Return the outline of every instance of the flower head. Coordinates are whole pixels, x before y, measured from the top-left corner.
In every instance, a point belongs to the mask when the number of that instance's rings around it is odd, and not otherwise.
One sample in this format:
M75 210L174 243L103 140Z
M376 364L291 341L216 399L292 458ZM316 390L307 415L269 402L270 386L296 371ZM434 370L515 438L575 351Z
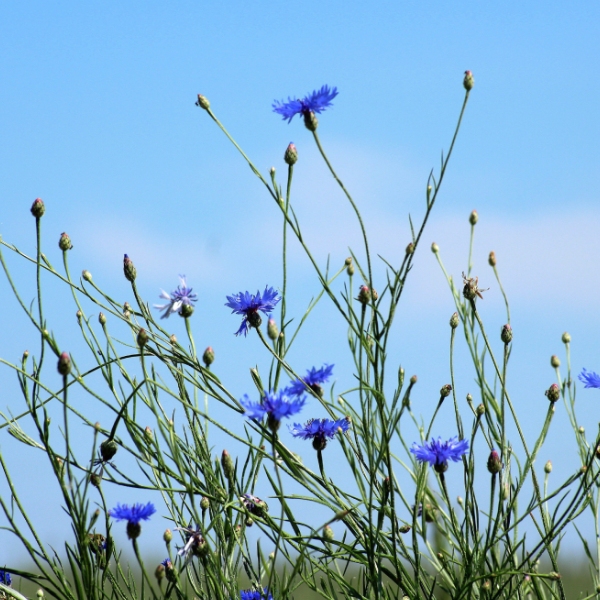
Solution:
M586 388L600 388L600 376L595 372L589 372L584 368L578 377L585 385L583 386Z
M274 288L266 286L262 295L259 290L255 295L248 292L241 293L227 297L228 302L224 304L232 309L233 313L244 315L242 323L235 335L242 333L246 336L251 327L259 327L262 321L258 311L260 311L267 315L271 313L281 298Z
M328 365L326 364L318 370L314 367L308 370L305 377L292 381L287 388L288 395L293 396L298 396L304 394L306 390L307 385L321 397L323 394L321 384L327 381L331 376L334 365Z
M268 511L268 506L266 502L259 498L250 494L246 493L240 496L240 500L248 512L259 517L264 516L264 512Z
M240 600L273 600L272 594L267 591L261 592L257 590L241 590L240 593Z
M283 116L282 117L290 123L292 119L296 114L305 116L310 113L320 113L324 110L332 105L332 101L338 94L336 86L331 89L327 85L323 85L320 90L316 90L301 99L292 99L288 97L288 102L273 101L273 111Z
M139 523L142 520L148 520L156 511L154 505L150 502L146 504L135 504L131 506L117 504L116 507L109 511L109 515L118 521L127 520L127 534L130 539L134 539L138 537L141 532L141 527Z
M274 431L278 430L280 420L285 417L289 417L299 412L303 407L306 401L305 397L294 396L290 396L286 388L277 392L264 392L264 396L260 402L252 402L246 394L240 401L241 405L245 408L245 415L250 418L260 420L267 414L269 427Z
M446 471L448 467L448 459L457 462L468 451L469 443L467 439L459 440L456 436L445 442L441 442L441 438L424 443L420 446L413 442L411 451L420 462L428 462L434 467L437 472L442 473Z
M10 573L3 569L0 569L0 583L3 584L7 586L11 586L12 582L12 578L10 574Z
M169 295L166 291L162 290L161 291L160 297L168 301L168 303L161 305L155 304L154 308L165 312L161 316L162 319L167 318L173 313L179 312L182 316L182 311L184 306L193 307L193 303L197 302L197 295L192 292L192 288L188 288L187 285L185 275L179 275L180 285Z
M329 419L310 419L304 426L295 423L294 425L288 427L294 437L298 437L305 440L309 439L313 439L313 447L317 450L323 450L326 446L327 438L332 439L339 430L346 432L350 426L350 420L348 417L340 419L334 421Z
M189 527L182 527L176 528L176 530L183 531L186 537L186 543L182 548L177 551L180 556L205 556L208 550L208 546L202 535L200 527L197 524L196 529Z

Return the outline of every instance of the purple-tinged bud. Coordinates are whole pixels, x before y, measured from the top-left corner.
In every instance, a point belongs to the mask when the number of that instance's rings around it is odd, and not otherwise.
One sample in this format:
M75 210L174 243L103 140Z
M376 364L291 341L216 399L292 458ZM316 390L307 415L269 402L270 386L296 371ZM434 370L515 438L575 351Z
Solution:
M138 347L141 349L147 344L149 338L148 334L144 328L141 328L138 333L136 339Z
M407 255L411 255L414 254L415 248L413 243L412 242L408 244L405 250L405 254Z
M291 141L284 154L284 159L285 163L291 166L297 162L298 158L298 153L295 144Z
M215 358L215 354L213 348L209 346L204 351L202 359L206 367L208 367L214 362Z
M506 345L508 344L512 341L513 337L513 332L512 328L510 324L506 324L502 327L501 332L501 337L500 335L502 342Z
M478 214L476 210L474 210L470 213L469 218L469 223L473 226L477 224L478 220Z
M440 395L441 399L448 397L451 393L453 387L449 384L445 384L441 389L440 391Z
M123 265L123 269L125 277L128 281L133 282L135 281L137 272L132 260L131 260L127 254L124 254Z
M274 319L273 318L269 318L267 326L267 333L269 338L274 341L278 338L279 334L278 328L276 323Z
M328 525L326 525L323 529L323 537L326 542L330 542L333 541L335 537L333 529Z
M569 344L571 340L571 337L569 333L568 332L564 332L561 339L564 344Z
M72 366L70 357L67 352L62 352L58 360L57 369L60 375L67 376L71 371Z
M470 91L474 86L474 78L472 73L470 70L466 70L464 74L463 87L464 85L465 90Z
M305 127L312 132L316 131L318 124L318 119L313 111L307 111L303 113Z
M493 251L492 251L489 253L488 262L491 267L495 267L497 263L496 258L495 252Z
M545 394L550 402L554 403L559 400L560 396L560 389L558 385L559 384L554 383L546 390Z
M552 467L552 463L549 459L544 466L544 470L546 474L550 474L552 471L553 465Z
M87 270L83 270L82 273L82 277L85 281L90 282L92 281L92 274Z
M172 542L173 535L171 530L167 528L164 533L163 535L163 539L166 544L170 544L171 540Z
M117 444L113 439L109 438L102 442L100 446L100 454L103 462L108 462L114 457L117 452L118 448Z
M182 305L179 311L179 315L183 318L190 318L194 311L194 307L190 304L182 304Z
M439 247L437 243L433 242L431 246L431 250L434 254L438 254L439 252Z
M555 355L552 355L550 360L552 368L559 368L561 363L559 357Z
M456 329L458 326L460 322L459 316L457 312L454 312L451 317L449 322L450 326L452 329Z
M225 448L222 453L221 460L221 464L225 475L228 481L231 483L234 481L235 471L235 467L231 456Z
M103 314L105 313L100 312L98 318L99 323L103 326L105 325L107 321L107 317Z
M488 458L487 464L487 468L490 473L494 475L500 472L503 466L499 455L496 450L492 450Z
M33 203L30 210L33 216L37 219L41 218L45 212L45 207L43 202L41 198L36 198Z
M367 286L366 285L362 285L359 289L358 297L357 298L360 303L364 305L368 305L371 300L371 292Z
M63 232L60 237L59 242L58 244L60 249L64 251L67 251L73 248L70 237L67 233Z
M208 99L204 96L198 93L197 97L197 101L195 104L201 108L207 111L210 107L210 103Z

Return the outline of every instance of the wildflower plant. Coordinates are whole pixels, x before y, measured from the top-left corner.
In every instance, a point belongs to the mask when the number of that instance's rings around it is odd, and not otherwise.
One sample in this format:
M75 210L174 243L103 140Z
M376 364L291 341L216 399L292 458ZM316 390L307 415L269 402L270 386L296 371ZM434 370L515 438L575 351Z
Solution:
M317 131L317 117L344 97L328 84L301 98L273 102L273 111L288 122L301 115L318 151L356 219L363 239L348 259L332 268L327 258L313 253L294 209L293 178L300 143L285 146L283 182L274 168L264 176L228 133L203 94L196 103L235 146L263 186L282 224L282 272L264 272L265 290L225 295L225 306L242 319L235 335L256 335L260 355L241 375L252 390L238 401L237 384L218 375L220 357L206 339L204 354L197 354L193 308L197 298L183 276L173 293L161 292L160 317L141 296L136 284L147 276L127 253L115 272L131 289L121 302L84 268L79 278L71 273L70 258L76 251L67 233L59 235L58 251L46 249L41 227L48 208L39 197L31 206L37 249L32 257L0 237L0 260L9 286L39 339L39 347L15 361L1 360L18 378L24 408L0 425L0 431L28 447L52 476L61 507L71 524L58 551L40 537L11 476L11 456L0 454L0 468L11 497L0 495L1 524L29 554L30 566L19 569L1 547L0 594L15 596L15 580L31 581L47 595L61 599L208 598L220 600L284 600L301 597L307 588L322 599L567 598L561 574L561 539L580 517L589 512L600 540L599 437L581 431L575 411L575 386L570 367L570 335L563 335L568 368L561 371L559 357L553 357L554 381L548 381L545 422L536 440L527 440L519 422L519 389L507 385L508 361L513 341L509 304L500 281L495 254L488 259L497 285L488 285L489 275L472 273L472 243L479 216L474 210L469 217L471 243L461 287L447 272L437 243L431 246L456 308L450 319L448 381L438 383L430 418L416 416L412 402L418 379L407 375L391 345L396 319L408 318L399 308L411 280L416 254L422 252L426 225L438 200L474 83L473 73L464 73L464 97L453 136L439 168L426 181L421 220L410 219L406 250L399 260L376 264L359 207L328 158ZM353 369L344 369L337 355L306 371L291 350L318 303L328 303L342 323ZM535 465L549 430L559 420L572 428L577 448L572 475L564 483L550 485L551 462L539 473ZM314 268L315 294L302 315L288 314L291 272L286 255L293 238ZM43 297L42 282L54 281L72 304L80 342L53 328ZM484 291L501 294L506 304L506 321L493 341L479 311ZM11 278L11 260L32 264L37 297L30 306ZM185 317L185 342L165 329L173 313ZM600 587L600 557L583 539L595 585ZM126 488L149 499L146 504L114 504ZM309 411L324 416L281 428L281 421ZM162 538L140 529L150 517L165 524ZM456 365L455 346L461 336L472 361ZM586 387L600 387L598 375L583 370L579 377ZM474 375L474 389L464 389L456 371ZM450 440L430 437L442 423L452 431ZM136 561L130 564L123 545L133 545ZM215 418L213 407L218 404L227 418ZM203 316L225 308L203 306ZM126 521L126 537L113 520ZM45 507L53 501L50 492L44 491ZM151 578L145 564L157 565Z

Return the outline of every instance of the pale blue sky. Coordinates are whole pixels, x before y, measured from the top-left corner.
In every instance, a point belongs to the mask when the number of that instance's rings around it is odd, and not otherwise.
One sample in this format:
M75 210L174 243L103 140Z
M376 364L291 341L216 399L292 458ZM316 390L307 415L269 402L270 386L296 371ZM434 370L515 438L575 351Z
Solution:
M311 137L297 118L289 126L271 111L272 100L302 95L326 83L339 88L333 107L321 116L319 132L325 148L362 209L375 251L396 263L409 240L408 213L417 221L423 212L426 177L449 143L463 96L463 70L472 69L476 82L439 201L423 240L399 319L394 362L420 377L414 400L430 416L439 389L448 379L448 318L455 309L429 247L436 240L449 271L457 278L466 267L470 210L479 210L474 272L489 291L480 309L491 333L504 323L503 302L486 261L490 249L497 253L501 275L511 301L515 337L512 369L513 395L534 433L546 408L543 392L554 380L549 355L562 353L561 334L566 329L572 334L574 368L600 369L597 266L592 268L600 251L597 177L599 173L600 5L590 2L501 3L453 2L308 2L298 3L255 2L176 2L14 2L0 7L0 235L32 253L34 224L28 210L35 196L43 197L48 210L43 222L48 255L57 265L60 260L56 242L62 230L70 233L75 247L69 258L74 274L86 267L112 296L130 298L121 269L123 252L130 254L138 269L138 285L145 299L155 302L160 288L173 289L181 272L201 298L193 321L197 344L216 348L215 369L239 396L250 389L248 367L267 364L256 338L237 339L232 335L240 323L223 305L227 293L281 285L278 211L231 145L194 103L197 92L208 96L216 114L265 174L275 165L283 181L285 146L294 140L300 156L295 172L293 202L320 263L340 265L350 246L360 252L360 236L349 207L317 157ZM336 364L336 390L348 389L353 383L343 330L326 304L319 308L295 354L299 370L327 362ZM38 347L23 322L13 318L18 308L1 281L0 356L16 361L24 349ZM298 317L319 287L303 255L292 246L290 261L295 273L288 303ZM54 306L55 331L64 347L72 343L75 309L63 293L48 292L47 307ZM591 438L597 426L597 392L579 390L579 410ZM2 368L0 408L18 412L20 405L12 374ZM572 472L574 456L554 456L551 443L571 441L558 427L542 459L556 461L560 475ZM31 273L10 262L27 300L34 298ZM465 368L458 396L474 390L471 371ZM183 322L172 318L173 331L183 338ZM11 442L0 432L1 448Z

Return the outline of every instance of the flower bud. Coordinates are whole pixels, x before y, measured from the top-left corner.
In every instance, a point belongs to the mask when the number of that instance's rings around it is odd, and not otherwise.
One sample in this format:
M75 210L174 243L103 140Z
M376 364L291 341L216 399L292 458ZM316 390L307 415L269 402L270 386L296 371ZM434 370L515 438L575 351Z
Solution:
M279 334L279 333L276 322L273 318L269 318L267 326L267 333L269 338L274 341L278 338Z
M470 91L474 86L474 78L472 73L470 70L466 70L464 76L463 85L465 89L465 90Z
M295 164L298 159L298 155L296 147L294 143L290 142L284 154L284 159L285 163L291 166Z
M225 475L228 481L231 483L234 481L235 471L235 467L232 459L230 455L225 448L222 453L221 460L221 464Z
M97 488L100 488L101 483L102 479L101 475L98 473L93 473L91 474L90 475L89 480L91 484L92 485Z
M485 409L485 405L482 403L481 403L477 406L476 411L476 413L478 417L480 417L484 415L486 410Z
M106 315L105 317L104 313L100 312L98 318L99 323L103 326L106 324L107 320Z
M552 463L549 459L545 464L544 466L544 470L546 474L550 474L552 471Z
M79 324L82 318L83 318L83 314L81 310L78 310L76 313L76 317L78 321Z
M312 132L316 131L318 124L318 119L313 111L307 111L303 113L305 127Z
M164 533L163 535L163 539L166 544L170 544L171 540L172 542L173 535L171 530L167 528Z
M87 270L83 270L82 273L82 277L85 281L90 282L92 281L92 274Z
M349 276L353 276L355 272L355 269L354 264L351 263L347 266L346 271Z
M63 352L60 356L58 361L57 368L58 372L64 376L68 375L71 371L72 366L70 357L67 352Z
M40 600L42 600L43 599L45 594L44 595L44 590L40 588L41 589L38 589L36 593L36 597Z
M367 286L366 285L362 285L359 289L359 293L357 298L358 300L361 304L365 305L369 304L369 303L371 299L371 292Z
M449 396L452 390L452 386L450 384L446 384L441 388L440 393L441 399L445 398Z
M325 541L329 542L333 541L335 536L332 528L328 525L326 525L323 529L323 536L325 540Z
M476 210L474 210L470 213L469 218L469 223L473 226L477 224L478 220L478 214Z
M111 460L115 455L117 453L118 447L114 439L109 438L102 442L100 446L100 454L103 462L107 462Z
M415 253L414 252L415 248L413 243L412 242L408 244L405 250L405 254L407 255L411 255Z
M460 320L459 321L459 316L457 312L454 312L451 317L449 322L450 326L452 329L456 329L458 327Z
M491 580L487 579L482 582L481 587L482 591L486 592L490 591L492 587Z
M173 345L177 344L177 336L176 338L175 334L172 334L169 339L169 342Z
M148 334L144 328L140 328L137 335L137 343L139 348L141 349L147 344L148 340L149 339Z
M568 332L564 332L561 339L564 344L566 344L570 343L571 339L571 337L569 333Z
M495 252L493 251L492 250L489 254L488 261L489 265L493 267L495 267L497 263L496 258Z
M160 585L162 581L165 577L165 566L161 563L159 563L156 568L155 571L155 576L159 585Z
M583 435L585 432L585 428L583 426L579 426L578 430L579 434Z
M345 266L347 266L351 265L353 261L352 257L347 257L344 262Z
M500 335L502 342L506 345L508 344L512 341L513 337L513 333L512 328L510 324L506 324L502 327L501 332L501 337Z
M197 97L197 101L195 104L201 108L207 111L210 107L210 103L208 99L204 96L198 93Z
M37 219L41 218L45 212L45 207L43 202L41 198L36 198L33 203L30 210L33 216Z
M551 358L551 365L553 368L557 368L560 367L560 360L558 356L554 355L552 355Z
M411 528L411 526L406 524L399 527L399 532L403 534L410 532Z
M214 362L215 356L214 350L209 346L204 351L202 359L206 367L208 367Z
M210 502L209 498L205 497L202 497L200 501L200 506L202 511L206 511L210 506Z
M127 254L124 254L123 265L123 269L125 277L129 282L134 282L136 278L136 269L132 261Z
M473 402L473 398L471 394L469 392L466 397L467 402L470 404Z
M144 430L144 437L147 442L152 442L153 440L153 434L152 429L148 426L146 426Z
M560 397L560 389L558 385L559 384L554 383L546 390L545 394L550 402L552 403L557 402Z
M431 251L435 254L437 254L439 251L439 247L437 243L433 242L431 246Z
M490 473L495 475L500 472L503 466L499 455L496 450L492 450L488 458L487 464L487 468Z
M58 244L60 249L64 251L67 251L73 248L73 246L71 242L71 240L67 233L63 232L60 237Z
M411 385L415 385L417 383L418 379L417 375L412 375L409 381Z

